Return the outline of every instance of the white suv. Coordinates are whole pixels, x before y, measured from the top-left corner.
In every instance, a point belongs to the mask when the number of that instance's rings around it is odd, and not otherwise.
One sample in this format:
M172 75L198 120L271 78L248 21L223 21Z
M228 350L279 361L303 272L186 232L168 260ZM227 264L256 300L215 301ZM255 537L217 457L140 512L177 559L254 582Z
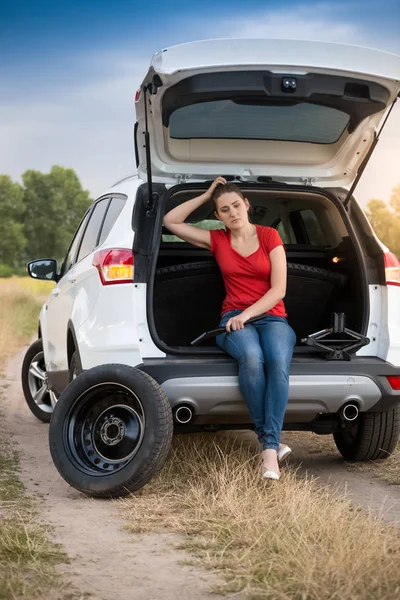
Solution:
M224 292L220 273L209 251L181 241L163 227L163 215L175 205L201 193L218 174L238 183L253 207L253 222L277 228L286 245L288 265L287 308L289 321L298 336L290 371L290 392L284 428L333 434L339 450L348 461L384 458L394 449L399 435L400 363L400 262L378 239L352 193L379 136L379 129L400 90L400 57L368 49L321 43L243 39L196 42L166 49L156 54L136 98L135 148L138 173L117 183L93 203L84 216L58 274L56 261L41 260L28 263L31 276L57 281L40 314L39 338L27 352L23 367L23 385L27 402L36 416L50 423L50 449L56 466L68 483L93 496L115 496L140 488L162 467L174 431L196 431L251 427L250 418L238 388L236 362L216 347L214 336ZM220 227L210 205L203 205L189 217L191 223L208 228Z

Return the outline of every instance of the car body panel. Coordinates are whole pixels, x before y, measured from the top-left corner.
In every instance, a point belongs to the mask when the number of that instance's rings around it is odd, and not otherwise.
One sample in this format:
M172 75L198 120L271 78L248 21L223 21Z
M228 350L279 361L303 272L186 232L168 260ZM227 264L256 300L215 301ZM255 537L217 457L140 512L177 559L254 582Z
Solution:
M80 327L75 329L76 337L79 348L79 352L83 369L87 369L104 363L117 363L135 366L143 361L134 316L134 305L132 301L133 282L119 285L104 286L88 319L84 321Z
M156 75L162 84L151 94L151 104L148 108L148 124L151 142L151 163L154 181L173 184L177 177L190 181L213 179L220 174L236 176L248 182L261 176L288 183L314 183L320 187L347 186L353 181L374 140L376 132L387 107L394 101L400 89L400 56L360 47L309 41L231 39L196 42L165 49L154 56L143 84L150 87ZM220 80L239 71L249 73L258 71L280 76L292 76L298 79L299 89L290 97L307 102L310 94L300 90L301 79L321 75L327 78L325 100L329 94L329 79L342 77L350 81L382 86L388 93L380 111L362 119L354 130L348 133L347 128L335 143L317 143L272 139L263 139L207 138L172 139L169 128L163 121L163 100L170 89L186 80L206 74L220 74L210 86L214 94L226 93L225 82ZM145 95L142 89L136 104L139 137L145 130ZM139 176L146 178L146 154L142 136L137 141L139 160ZM362 99L354 96L351 100L363 106L374 95L371 89ZM267 90L268 98L282 100L282 91ZM343 91L343 99L348 92Z
M400 367L400 287L398 286L389 284L381 289L382 297L381 307L382 313L382 320L380 328L379 344L377 354L378 356L392 364Z
M291 415L307 414L313 416L319 413L331 413L336 412L347 402L357 403L361 411L366 411L376 404L381 397L381 392L373 380L365 376L329 375L291 375L289 379L289 398L285 416L285 421L290 420ZM165 381L161 386L169 398L172 407L183 404L193 406L196 415L222 418L237 413L244 417L247 413L247 409L239 389L238 378L233 376L195 377L176 378Z

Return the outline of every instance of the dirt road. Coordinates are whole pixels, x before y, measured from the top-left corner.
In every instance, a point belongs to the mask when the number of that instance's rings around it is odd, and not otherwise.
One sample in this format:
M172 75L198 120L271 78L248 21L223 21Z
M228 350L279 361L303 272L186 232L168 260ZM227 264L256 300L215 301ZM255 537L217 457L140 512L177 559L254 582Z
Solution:
M32 416L25 404L20 385L20 368L25 349L9 362L4 383L9 384L4 394L3 411L5 418L5 430L10 432L18 445L21 458L21 478L28 491L43 498L41 516L44 522L54 527L54 540L62 545L72 561L65 569L74 588L80 591L74 598L82 598L81 594L90 593L93 600L148 600L157 599L173 600L189 597L193 600L211 598L211 589L218 577L213 573L181 564L182 560L191 558L176 549L179 538L168 534L156 534L136 536L123 530L123 523L118 517L116 504L109 501L90 499L69 487L59 475L52 463L48 447L48 426L41 423ZM363 473L350 472L337 453L313 454L308 451L302 436L287 434L283 437L294 449L289 462L301 470L317 477L322 484L329 484L346 490L354 502L380 515L388 522L400 522L400 486L389 486ZM242 432L237 435L251 437L251 433ZM241 600L236 594L234 599Z
M29 492L44 499L41 503L41 519L53 528L55 542L60 543L71 559L71 565L62 567L76 592L72 597L79 599L90 593L90 600L160 600L176 600L189 597L194 600L220 597L211 594L211 588L218 578L211 572L180 564L184 560L191 557L175 548L180 540L178 536L166 534L150 534L135 536L123 530L123 523L118 517L116 504L110 501L90 499L67 485L57 472L51 460L48 445L48 426L38 421L30 412L25 403L20 384L20 370L25 348L8 363L4 385L9 385L4 392L2 406L5 421L3 429L11 433L18 446L21 466L21 479Z

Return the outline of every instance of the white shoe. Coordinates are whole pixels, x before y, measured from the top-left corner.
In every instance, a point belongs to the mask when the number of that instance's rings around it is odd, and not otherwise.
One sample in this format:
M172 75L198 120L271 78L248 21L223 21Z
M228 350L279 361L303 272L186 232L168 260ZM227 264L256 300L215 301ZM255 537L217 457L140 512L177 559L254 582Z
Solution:
M280 476L278 472L272 469L266 469L263 473L263 477L267 479L279 480Z
M284 460L292 451L290 447L286 445L283 445L278 449L277 454L278 462L280 462Z

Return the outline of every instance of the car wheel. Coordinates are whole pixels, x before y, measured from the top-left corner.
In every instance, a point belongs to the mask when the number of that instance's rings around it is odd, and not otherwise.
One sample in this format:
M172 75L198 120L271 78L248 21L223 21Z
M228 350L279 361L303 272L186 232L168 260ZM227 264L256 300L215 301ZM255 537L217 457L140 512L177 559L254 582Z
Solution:
M334 433L335 442L339 451L346 460L353 461L364 461L388 458L396 446L399 438L400 430L400 410L397 406L395 409L383 412L367 412L361 413L354 425L347 429L339 432Z
M79 354L76 350L71 357L69 372L70 370L70 381L71 381L77 377L81 372L82 374L82 366Z
M94 497L119 497L140 489L162 468L170 448L173 430L173 422L170 404L163 390L150 376L138 369L124 365L108 364L86 370L73 380L62 393L53 413L49 434L50 451L55 465L63 478L72 486L84 493Z
M49 389L45 364L42 340L38 339L29 348L26 353L23 362L21 375L23 392L28 406L32 413L40 420L44 422L50 422L52 414L57 398L54 393Z

